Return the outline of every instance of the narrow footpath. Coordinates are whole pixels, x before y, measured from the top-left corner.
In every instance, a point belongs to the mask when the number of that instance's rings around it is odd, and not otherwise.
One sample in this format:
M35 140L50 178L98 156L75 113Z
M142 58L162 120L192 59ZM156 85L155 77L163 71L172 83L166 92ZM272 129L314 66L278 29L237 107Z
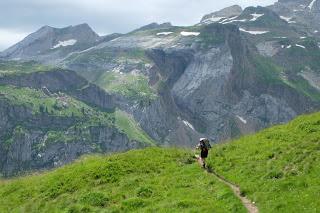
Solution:
M209 168L204 169L209 173L213 175L220 181L231 188L234 194L240 199L242 203L245 207L247 209L248 213L259 213L259 211L257 207L254 202L250 201L246 196L242 196L241 194L240 187L232 183L226 179L222 176L217 173L213 170L213 169ZM197 159L201 166L201 160L200 162L198 157Z

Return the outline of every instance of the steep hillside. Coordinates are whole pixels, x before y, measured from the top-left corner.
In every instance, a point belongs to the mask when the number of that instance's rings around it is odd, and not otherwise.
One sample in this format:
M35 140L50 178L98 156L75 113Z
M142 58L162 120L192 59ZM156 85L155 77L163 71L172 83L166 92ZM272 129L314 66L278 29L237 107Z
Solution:
M117 104L123 110L133 115L147 133L156 140L164 144L177 144L189 147L195 139L204 135L209 136L212 140L217 142L240 135L250 133L277 123L287 122L299 114L317 109L319 105L317 97L319 92L299 76L304 84L304 88L283 77L288 70L277 61L286 61L279 57L271 58L269 53L274 51L274 55L279 54L287 49L281 50L281 41L277 37L287 35L298 39L299 35L283 20L276 13L269 9L261 7L250 7L242 11L236 6L225 10L223 13L241 12L241 14L232 20L211 24L207 22L191 27L180 27L168 25L160 25L142 28L112 40L102 43L87 51L80 53L74 53L64 60L61 65L73 70L115 95ZM276 50L267 45L271 43L277 46ZM265 30L269 33L251 33Z
M0 185L0 212L19 212L23 211L32 212L62 211L89 212L148 212L152 211L163 212L245 212L244 208L226 185L218 180L214 174L203 171L193 158L190 151L178 149L154 148L149 148L108 156L87 156L76 162L53 171L43 173L11 180L1 180ZM320 187L319 173L320 127L320 113L316 113L299 117L286 125L276 126L262 131L254 135L246 136L228 143L213 146L209 156L208 163L209 171L213 171L227 180L240 186L241 194L250 198L262 213L287 212L318 212L320 204L318 199Z
M132 123L146 132L142 134L151 138L160 145L191 147L199 137L208 137L215 143L255 132L273 125L287 122L301 114L318 111L320 107L320 76L319 71L320 41L315 23L309 23L307 14L317 18L319 1L303 0L281 0L270 7L248 7L243 9L238 6L232 6L204 16L200 23L190 26L173 26L169 23L158 24L153 23L125 34L116 34L100 37L86 24L61 28L44 27L2 53L2 60L0 64L0 83L21 88L28 87L46 92L50 95L62 93L100 111L111 113L117 108ZM287 14L294 13L295 17L288 17ZM101 134L91 133L101 139ZM2 131L13 131L11 127ZM5 107L4 114L9 112ZM304 9L296 9L302 5Z
M44 26L37 31L31 34L25 38L21 41L6 50L0 53L0 57L7 59L22 60L35 60L52 64L56 63L66 56L69 52L80 51L86 49L96 44L101 40L106 38L99 37L87 24L82 24L74 26L69 26L61 29L48 26Z
M209 137L214 143L257 131L275 124L284 123L303 113L313 112L320 109L320 80L318 58L320 54L318 30L310 17L317 18L319 1L304 0L298 1L280 1L269 7L248 7L243 9L236 5L205 15L199 23L192 26L174 26L169 23L158 24L152 23L125 34L113 34L102 37L97 36L88 25L84 24L60 29L46 26L2 53L4 60L32 60L74 71L92 83L91 88L86 90L89 94L94 84L112 96L114 105L134 118L149 136L163 145L174 145L191 146L198 137ZM76 96L86 103L83 96ZM92 98L88 94L84 98ZM69 41L78 41L73 44Z
M74 72L60 69L49 69L44 71L18 70L18 63L11 63L2 66L6 68L0 80L0 174L6 176L16 175L26 171L56 167L71 161L86 153L95 153L120 151L154 145L154 141L147 135L129 114L115 108L112 97L101 89L85 80ZM30 64L31 67L37 67L37 64Z
M229 212L245 212L244 208L228 187L224 185L211 175L202 171L200 167L195 163L188 151L169 149L150 148L146 149L108 156L91 156L83 158L77 162L54 171L32 176L0 182L0 211L4 213L9 212L134 212Z
M320 202L319 201L320 182L319 178L320 172L319 159L320 141L320 113L316 113L299 117L286 125L276 126L262 131L255 135L247 136L229 143L215 146L212 150L209 159L209 165L213 170L232 182L239 185L243 193L251 198L259 208L260 212L315 212L319 211Z

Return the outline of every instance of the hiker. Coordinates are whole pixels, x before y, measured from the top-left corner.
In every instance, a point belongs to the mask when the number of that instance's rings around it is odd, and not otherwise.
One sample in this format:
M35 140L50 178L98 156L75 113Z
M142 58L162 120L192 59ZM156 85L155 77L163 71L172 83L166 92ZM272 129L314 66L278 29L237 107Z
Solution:
M207 158L209 149L211 149L211 146L209 140L206 138L200 138L199 143L196 148L201 150L201 153L199 158L201 161L203 168L205 168L206 164L205 159Z

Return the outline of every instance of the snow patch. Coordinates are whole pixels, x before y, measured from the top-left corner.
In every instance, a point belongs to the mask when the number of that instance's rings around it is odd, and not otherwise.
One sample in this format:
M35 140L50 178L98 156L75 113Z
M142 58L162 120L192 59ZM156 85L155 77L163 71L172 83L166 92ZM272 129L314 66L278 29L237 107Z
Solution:
M295 45L295 46L300 47L304 49L306 49L306 47L302 45L296 44Z
M236 19L232 19L234 20L224 22L220 22L220 23L225 24L227 24L235 22L246 22L249 20L245 19L238 19L240 20Z
M284 20L288 23L297 23L294 21L292 21L292 17L290 17L280 16L280 18Z
M213 16L211 17L206 19L202 22L208 23L213 22L217 22L221 20L222 19L227 18L225 17L217 17Z
M75 44L77 41L78 40L72 39L68 40L62 41L57 42L59 43L55 45L50 49L53 49L58 48L63 46L63 47L67 46L71 46Z
M308 6L309 9L311 10L312 9L314 4L316 1L317 0L312 0L312 1Z
M242 117L238 115L236 116L242 123L246 124L247 122L247 120L246 120Z
M318 30L315 30L314 33L318 33Z
M183 120L183 122L185 125L193 130L195 130L195 129L192 124L187 121Z
M233 16L235 17L228 18L221 21L218 23L225 24L223 23L231 21L237 18L239 17L237 16Z
M239 28L240 31L255 35L258 35L267 33L270 31L249 31L242 28Z
M200 32L190 32L182 31L180 34L183 36L196 36L200 35Z
M259 14L255 13L253 14L249 14L254 17L248 21L255 21L259 18L265 15L263 14Z
M157 36L164 35L166 36L172 34L174 32L161 32L156 34Z
M288 49L292 47L292 45L288 45L286 48Z

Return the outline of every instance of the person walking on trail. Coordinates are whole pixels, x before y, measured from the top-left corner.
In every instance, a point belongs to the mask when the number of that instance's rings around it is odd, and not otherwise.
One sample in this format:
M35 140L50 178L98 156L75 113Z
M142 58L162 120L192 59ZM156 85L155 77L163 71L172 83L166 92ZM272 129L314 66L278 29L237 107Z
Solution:
M205 159L206 159L208 155L209 149L211 149L211 146L209 140L206 138L200 138L199 143L196 148L201 150L200 157L198 155L197 158L199 159L202 164L203 168L207 167L206 166L206 164Z

